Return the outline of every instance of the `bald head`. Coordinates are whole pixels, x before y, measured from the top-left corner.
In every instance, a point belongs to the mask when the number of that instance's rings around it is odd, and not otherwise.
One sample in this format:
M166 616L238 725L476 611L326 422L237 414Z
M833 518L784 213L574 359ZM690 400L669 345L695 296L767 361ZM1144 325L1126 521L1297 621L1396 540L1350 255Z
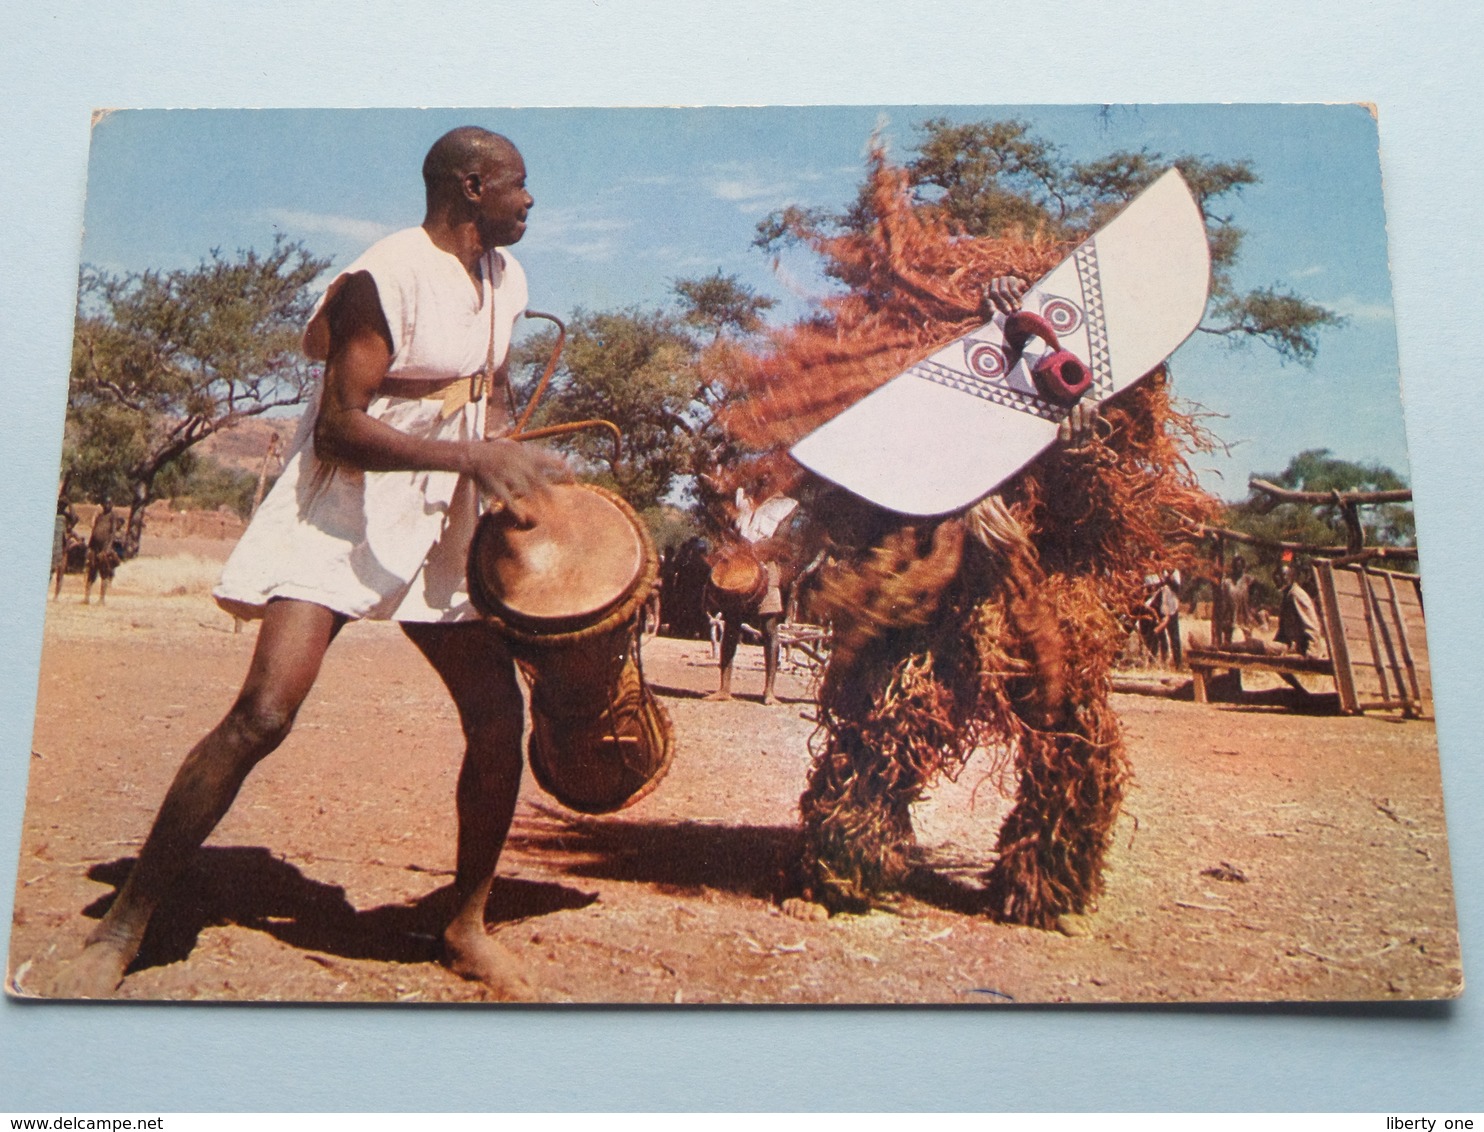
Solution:
M471 174L479 174L491 169L501 169L519 160L519 153L513 143L500 134L475 126L463 126L451 130L436 141L426 155L422 170L429 208L461 197L464 179Z

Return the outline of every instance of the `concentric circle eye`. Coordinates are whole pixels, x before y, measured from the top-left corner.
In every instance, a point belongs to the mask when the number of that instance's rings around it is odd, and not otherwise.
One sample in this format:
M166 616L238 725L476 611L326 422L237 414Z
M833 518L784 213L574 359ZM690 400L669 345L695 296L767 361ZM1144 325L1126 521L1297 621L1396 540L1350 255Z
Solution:
M969 345L966 354L966 361L970 369L979 376L992 379L1003 376L1007 370L1007 361L1003 350L997 345L982 342Z
M1083 322L1083 312L1072 302L1064 298L1053 297L1044 301L1041 307L1041 314L1060 336L1075 331Z

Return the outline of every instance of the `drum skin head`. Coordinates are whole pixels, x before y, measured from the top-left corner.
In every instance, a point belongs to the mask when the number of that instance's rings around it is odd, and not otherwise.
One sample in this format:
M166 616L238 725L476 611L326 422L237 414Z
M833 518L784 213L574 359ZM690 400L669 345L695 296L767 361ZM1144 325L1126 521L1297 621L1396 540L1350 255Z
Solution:
M766 580L762 566L750 552L742 549L737 549L721 554L711 568L710 581L717 589L733 595L747 595L760 587L766 587Z
M489 512L480 521L471 557L471 573L477 570L483 594L507 620L530 627L558 629L597 620L629 596L639 579L645 558L642 537L629 516L600 492L579 484L556 484L530 508L536 521L528 528L519 527L503 512Z

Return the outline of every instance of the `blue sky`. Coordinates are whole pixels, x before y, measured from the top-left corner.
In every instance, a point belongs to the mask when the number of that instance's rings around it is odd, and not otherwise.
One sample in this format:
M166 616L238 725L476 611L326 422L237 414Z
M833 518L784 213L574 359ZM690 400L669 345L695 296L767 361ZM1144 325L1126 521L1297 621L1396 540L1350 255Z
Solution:
M825 288L806 254L789 255L778 268L751 244L757 220L786 203L841 208L855 194L869 137L879 129L899 158L911 148L919 121L936 115L964 121L1009 116L1023 118L1074 161L1129 147L1251 161L1262 179L1229 205L1248 236L1234 278L1239 289L1283 283L1348 317L1346 326L1322 334L1319 359L1311 369L1286 365L1261 345L1239 350L1197 334L1174 359L1177 393L1220 415L1208 421L1233 450L1197 463L1205 485L1230 499L1244 495L1248 474L1278 471L1301 449L1326 446L1342 457L1407 469L1375 125L1366 109L1354 106L1198 106L713 108L698 110L633 109L121 111L94 127L82 259L113 271L193 265L213 248L265 247L281 232L344 265L378 237L422 219L420 162L433 138L466 121L507 133L524 151L537 204L518 252L531 280L531 306L556 312L665 304L673 281L722 269L781 301L775 319L797 318Z

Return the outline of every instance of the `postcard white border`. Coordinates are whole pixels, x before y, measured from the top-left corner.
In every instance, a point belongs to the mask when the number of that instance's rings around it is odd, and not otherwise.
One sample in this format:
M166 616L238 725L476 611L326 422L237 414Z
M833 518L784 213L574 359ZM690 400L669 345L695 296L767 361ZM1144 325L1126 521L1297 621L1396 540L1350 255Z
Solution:
M89 109L95 106L322 106L1374 100L1378 104L1408 431L1428 599L1445 791L1466 974L1479 976L1484 935L1484 763L1467 714L1478 693L1484 602L1476 579L1484 542L1472 505L1480 498L1477 346L1464 333L1476 316L1484 149L1477 123L1482 25L1470 4L1349 1L1143 4L827 3L447 3L418 28L415 5L267 2L240 9L157 1L112 11L77 4L10 12L0 53L0 348L8 406L0 433L13 491L0 569L0 908L11 908L40 646L43 593L86 168ZM1039 1010L458 1010L0 1005L0 1075L9 1108L35 1110L688 1108L981 1109L1484 1109L1484 980L1453 1007Z

